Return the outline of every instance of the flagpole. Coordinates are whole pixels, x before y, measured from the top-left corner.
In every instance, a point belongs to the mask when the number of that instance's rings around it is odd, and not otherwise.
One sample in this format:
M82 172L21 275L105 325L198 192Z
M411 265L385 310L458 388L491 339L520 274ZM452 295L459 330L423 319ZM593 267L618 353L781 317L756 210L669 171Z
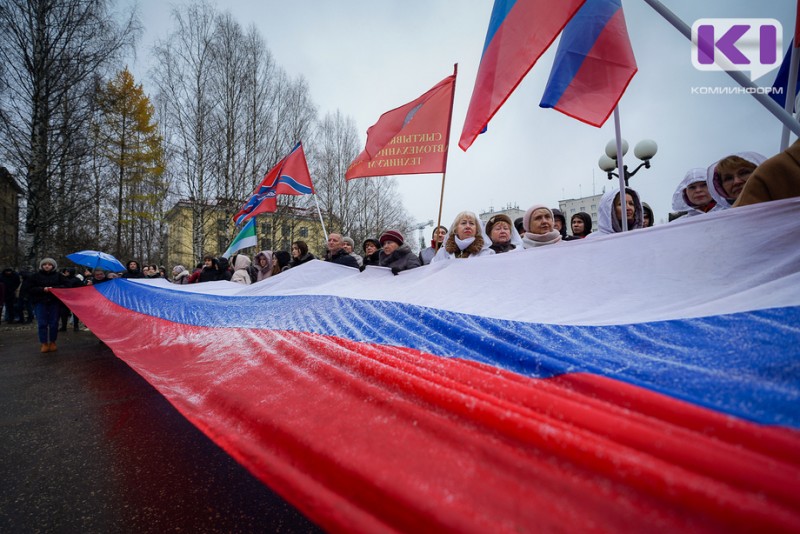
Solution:
M445 155L441 187L439 206L436 229L441 225L441 220L445 187L447 164L449 157L450 136L455 92L457 77L457 70L458 64L454 63L454 75L453 86L451 93L450 112L447 125L445 146L447 147L447 151ZM439 247L438 240L434 239L434 247L437 251Z
M320 220L324 235L325 235L325 240L327 243L328 238L328 234L322 217L321 212L316 196L316 194L311 195L313 196L316 206Z
M749 89L749 93L771 113L789 129L800 137L800 122L783 108L740 71L729 71L724 71L744 88ZM658 13L677 29L678 31L691 41L691 28L658 0L643 0L648 4Z
M626 189L625 170L623 160L623 154L619 108L618 104L614 109L615 135L619 182L620 194L619 192L620 212L620 218L623 232L628 231L626 208ZM613 201L612 203L612 210L614 210Z
M796 19L793 43L791 49L790 68L784 107L785 111L795 117L796 94L797 84L798 66L800 66L800 54L797 47L800 46L800 41L797 37L800 24L800 0L798 0L796 10ZM786 125L783 125L780 149L781 152L788 149L790 133Z

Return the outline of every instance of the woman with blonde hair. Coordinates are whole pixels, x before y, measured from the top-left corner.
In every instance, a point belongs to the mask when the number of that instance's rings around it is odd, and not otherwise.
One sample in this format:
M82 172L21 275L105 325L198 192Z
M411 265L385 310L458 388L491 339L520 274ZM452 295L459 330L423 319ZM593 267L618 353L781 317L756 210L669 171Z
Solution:
M475 213L468 211L463 211L456 216L443 245L431 261L431 263L452 259L472 258L482 256L496 254L490 247L491 243L486 237L481 222Z

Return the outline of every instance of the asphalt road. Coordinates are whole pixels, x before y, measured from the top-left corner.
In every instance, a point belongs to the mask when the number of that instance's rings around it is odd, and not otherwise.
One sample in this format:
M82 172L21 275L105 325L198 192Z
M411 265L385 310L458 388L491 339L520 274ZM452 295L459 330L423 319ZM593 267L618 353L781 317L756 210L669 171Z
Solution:
M57 352L41 354L34 325L5 325L0 326L0 532L39 532L319 532L316 526L247 472L177 412L156 390L120 360L90 332L60 332Z

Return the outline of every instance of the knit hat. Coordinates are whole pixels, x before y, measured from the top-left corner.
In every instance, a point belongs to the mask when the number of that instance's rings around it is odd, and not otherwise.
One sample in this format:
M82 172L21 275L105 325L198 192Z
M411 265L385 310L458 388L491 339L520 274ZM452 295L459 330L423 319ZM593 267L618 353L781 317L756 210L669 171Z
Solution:
M352 238L348 237L344 237L343 236L342 241L347 244L352 248L354 247L354 241Z
M381 247L381 243L376 239L372 238L368 238L363 242L362 246L362 250L366 253L366 244L371 243L378 249L382 248Z
M51 258L47 257L41 260L39 264L39 269L42 269L44 264L47 263L51 264L53 267L53 271L57 270L57 264L55 260Z
M402 234L398 231L394 230L387 230L381 235L379 240L382 247L386 241L392 241L396 243L400 246L404 244L404 238Z
M172 271L173 275L176 275L186 270L184 266L180 265L175 265L177 266L174 266Z
M485 234L490 237L492 229L495 224L499 222L503 222L507 223L510 230L513 226L512 221L507 215L503 214L498 214L491 217L486 223L485 228Z

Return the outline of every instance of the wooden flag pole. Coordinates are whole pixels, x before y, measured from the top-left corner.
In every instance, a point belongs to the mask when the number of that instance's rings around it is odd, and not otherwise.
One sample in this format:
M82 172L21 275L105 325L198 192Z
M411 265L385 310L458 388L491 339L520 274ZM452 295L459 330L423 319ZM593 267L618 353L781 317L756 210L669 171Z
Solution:
M445 183L447 167L447 162L449 158L450 135L451 129L455 90L456 88L458 63L454 64L454 75L453 87L451 92L450 113L447 126L446 137L446 142L447 152L445 156L441 187L439 206L436 229L441 225L441 220L445 187ZM438 241L434 238L434 247L438 252L439 245Z

